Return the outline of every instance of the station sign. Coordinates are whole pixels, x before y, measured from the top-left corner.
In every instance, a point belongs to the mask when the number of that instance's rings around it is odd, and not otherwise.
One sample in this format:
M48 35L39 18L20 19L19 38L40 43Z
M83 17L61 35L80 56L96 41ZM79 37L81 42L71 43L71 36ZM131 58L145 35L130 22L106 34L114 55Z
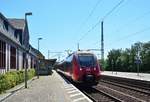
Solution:
M142 63L141 59L137 59L136 58L135 63L138 64Z

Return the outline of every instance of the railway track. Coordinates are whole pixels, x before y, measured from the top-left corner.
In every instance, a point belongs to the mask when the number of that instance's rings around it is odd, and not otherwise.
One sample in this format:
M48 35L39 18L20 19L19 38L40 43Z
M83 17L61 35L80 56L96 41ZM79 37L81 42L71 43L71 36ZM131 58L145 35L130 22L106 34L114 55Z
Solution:
M71 81L63 75L60 73L58 73L62 76L64 77L62 78L65 78L70 82L73 84L86 95L94 102L123 102L121 100L105 92L92 87L87 87L81 86Z
M96 88L91 87L87 87L85 88L79 89L92 100L95 102L123 102L121 100L105 92L101 90L99 90Z
M144 85L141 87L137 87L133 85L129 85L131 84L130 82L128 86L127 82L126 84L123 84L123 80L122 83L118 83L110 80L106 80L102 79L97 86L89 87L82 86L77 84L76 86L76 84L72 82L72 84L73 84L86 95L92 100L95 102L150 102L150 91L148 87L144 87Z
M150 102L150 90L147 90L147 87L143 87L143 85L141 88L132 86L129 85L129 87L126 83L126 85L119 83L117 83L109 81L101 80L98 85L90 88L91 87L87 88L88 87L84 88L81 88L82 93L83 92L95 102L109 102L107 101L112 102Z
M138 92L144 94L145 94L150 96L150 90L146 88L141 87L143 88L139 88L128 85L121 84L109 81L103 80L102 80L98 83L102 84L101 83L109 84L110 86L110 84L116 86L116 87L120 87L126 89Z
M142 92L144 91L138 91L140 90L136 91L131 89L126 87L126 88L120 86L116 86L109 83L108 85L108 83L104 83L100 82L96 88L105 92L111 95L116 97L121 100L125 102L150 102L150 96L148 94L144 93Z
M124 85L122 84L129 86L139 88L141 89L150 91L150 82L149 81L139 80L134 79L124 78L112 76L102 75L101 78L101 80L106 81L112 82L120 84Z

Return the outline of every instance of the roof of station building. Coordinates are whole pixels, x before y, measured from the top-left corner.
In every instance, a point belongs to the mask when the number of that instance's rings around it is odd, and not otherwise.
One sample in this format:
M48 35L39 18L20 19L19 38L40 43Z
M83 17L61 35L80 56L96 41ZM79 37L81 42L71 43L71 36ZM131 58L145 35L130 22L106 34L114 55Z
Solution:
M12 18L14 19L10 18L8 20L12 26L13 25L16 29L24 29L25 27L25 20L23 19L18 19Z

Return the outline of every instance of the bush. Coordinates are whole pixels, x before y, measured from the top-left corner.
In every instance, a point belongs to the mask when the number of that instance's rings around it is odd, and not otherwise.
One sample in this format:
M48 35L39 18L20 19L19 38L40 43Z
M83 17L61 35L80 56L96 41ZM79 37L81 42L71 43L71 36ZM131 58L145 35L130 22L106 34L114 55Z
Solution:
M19 81L18 79L17 83L18 84L24 81L24 71L18 71L17 73Z
M0 74L0 93L5 92L5 90L9 89L23 82L24 82L24 71L22 70L20 71L13 71L7 72L4 74ZM35 70L33 69L29 69L27 73L28 75L28 79L30 79L35 76Z
M4 74L0 75L0 93L4 92L7 88L7 84L8 85L4 75L2 75Z
M34 69L30 69L29 71L28 69L28 79L30 79L35 76L35 70Z
M4 75L8 85L8 88L12 88L12 87L16 86L19 80L19 78L17 72L18 71L12 71L8 72Z

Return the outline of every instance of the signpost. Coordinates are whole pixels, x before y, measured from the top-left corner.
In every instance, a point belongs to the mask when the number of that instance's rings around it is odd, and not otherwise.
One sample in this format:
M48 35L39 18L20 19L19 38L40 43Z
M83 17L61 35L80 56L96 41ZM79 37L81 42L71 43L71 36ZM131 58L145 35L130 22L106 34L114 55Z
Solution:
M135 58L135 62L137 65L137 76L139 76L139 73L140 65L142 62L139 56L137 56L136 60Z

